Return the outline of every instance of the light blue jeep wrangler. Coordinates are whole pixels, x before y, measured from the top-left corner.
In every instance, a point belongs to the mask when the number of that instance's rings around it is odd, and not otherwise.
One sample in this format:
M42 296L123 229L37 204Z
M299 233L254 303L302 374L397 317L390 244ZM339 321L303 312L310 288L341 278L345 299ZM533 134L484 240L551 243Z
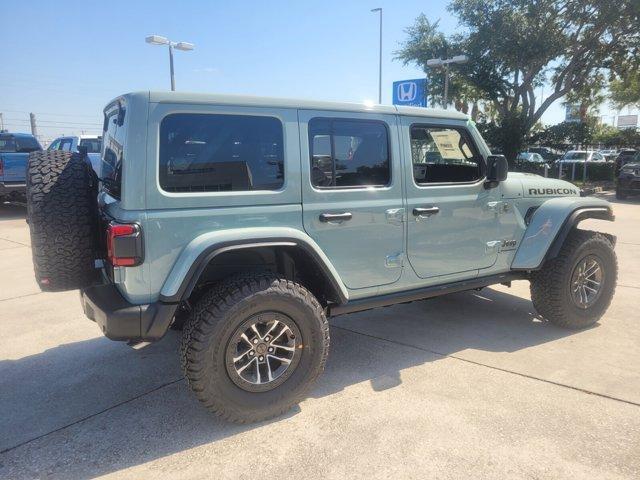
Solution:
M97 178L81 154L56 151L32 153L28 174L28 205L36 278L43 291L80 289L85 314L97 323L107 337L140 347L163 337L171 325L182 328L181 363L192 389L207 408L232 421L255 421L278 415L300 401L323 369L329 350L328 317L523 279L530 280L533 304L543 318L562 327L584 328L599 320L611 302L618 272L612 236L575 228L584 218L614 219L610 205L601 199L583 198L571 183L527 174L508 173L505 158L492 155L471 121L460 113L407 107L355 105L246 97L145 92L123 95L105 107L101 179Z

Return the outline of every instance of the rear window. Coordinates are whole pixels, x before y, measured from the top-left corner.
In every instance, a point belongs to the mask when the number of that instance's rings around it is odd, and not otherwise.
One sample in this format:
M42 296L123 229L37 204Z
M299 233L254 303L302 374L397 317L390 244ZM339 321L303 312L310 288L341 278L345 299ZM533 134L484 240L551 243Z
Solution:
M0 137L0 152L15 152L16 150L16 144L13 138L11 137Z
M27 153L42 150L42 148L35 137L24 137L2 136L0 139L0 152L10 153L9 152Z
M41 146L35 137L17 137L16 140L16 151L24 153L42 150Z
M81 139L79 145L79 146L83 147L87 147L87 153L100 153L102 144L101 139Z
M587 153L585 152L569 152L568 154L567 152L565 159L570 160L583 160L587 158Z
M115 198L120 199L122 176L122 169L124 153L124 141L126 130L126 107L122 99L107 106L104 112L103 139L102 152L101 179L103 187L109 194Z
M284 180L283 134L282 124L277 118L258 116L205 114L171 114L163 119L160 126L159 177L161 187L167 192L195 192L277 190L282 187Z

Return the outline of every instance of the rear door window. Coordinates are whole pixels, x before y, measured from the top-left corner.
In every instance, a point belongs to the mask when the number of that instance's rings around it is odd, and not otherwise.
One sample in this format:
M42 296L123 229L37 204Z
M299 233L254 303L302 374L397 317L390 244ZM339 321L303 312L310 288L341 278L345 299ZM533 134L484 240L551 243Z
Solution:
M282 188L284 180L283 126L278 118L262 116L212 114L170 114L163 119L160 126L159 179L162 189L169 192L201 192L275 190Z
M391 175L388 133L385 123L379 121L323 118L314 118L309 121L309 137L312 186L320 188L345 188L379 186L385 186L390 183Z

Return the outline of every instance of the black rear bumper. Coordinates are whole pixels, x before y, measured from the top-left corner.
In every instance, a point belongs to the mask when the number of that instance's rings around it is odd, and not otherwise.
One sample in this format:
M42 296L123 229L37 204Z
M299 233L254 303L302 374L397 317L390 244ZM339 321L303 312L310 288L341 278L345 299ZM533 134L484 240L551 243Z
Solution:
M156 341L163 337L170 325L177 308L177 304L157 302L149 304L136 305L127 301L113 284L107 284L90 287L81 291L81 302L85 315L99 325L104 335L113 340L136 341Z

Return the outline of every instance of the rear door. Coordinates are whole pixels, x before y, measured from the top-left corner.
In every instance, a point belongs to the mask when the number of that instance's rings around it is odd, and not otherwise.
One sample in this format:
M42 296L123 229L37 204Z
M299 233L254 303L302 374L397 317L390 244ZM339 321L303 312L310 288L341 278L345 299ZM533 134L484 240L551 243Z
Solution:
M299 111L302 168L303 220L305 230L319 245L329 258L347 287L356 289L392 283L398 280L402 271L404 218L399 146L397 142L397 119L396 115L316 111Z

